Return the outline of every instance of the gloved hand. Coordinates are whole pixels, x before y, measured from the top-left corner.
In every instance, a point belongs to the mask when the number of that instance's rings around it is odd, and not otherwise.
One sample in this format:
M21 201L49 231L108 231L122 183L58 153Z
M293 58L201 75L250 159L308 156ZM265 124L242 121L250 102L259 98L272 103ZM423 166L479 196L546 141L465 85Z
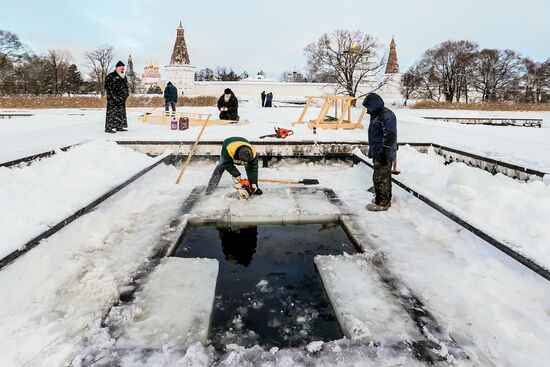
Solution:
M251 186L251 190L253 194L257 195L261 195L263 194L262 190L258 188L256 184L252 184Z
M383 147L380 151L377 157L377 159L382 166L386 166L388 163L388 157L389 153L387 149Z
M244 180L240 177L242 176L236 176L238 177L233 177L233 181L235 185L235 189L236 188L238 189L242 187L241 182L242 181Z

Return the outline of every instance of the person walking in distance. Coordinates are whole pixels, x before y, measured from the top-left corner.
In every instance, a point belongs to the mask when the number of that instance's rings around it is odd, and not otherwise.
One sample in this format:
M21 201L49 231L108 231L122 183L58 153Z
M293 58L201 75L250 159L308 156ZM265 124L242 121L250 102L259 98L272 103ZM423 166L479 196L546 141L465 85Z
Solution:
M396 157L397 147L397 120L395 114L389 109L385 107L383 99L377 93L370 93L364 100L363 105L370 116L370 121L368 131L369 148L368 157L373 159L374 170L373 175L373 181L375 192L375 197L371 203L366 206L367 210L376 212L388 210L391 205L392 193L391 166Z
M167 117L170 113L170 108L172 112L172 115L175 115L176 111L176 106L178 99L178 91L176 87L169 81L166 86L164 91L165 111Z
M126 131L128 126L127 121L126 108L125 104L129 94L128 82L125 73L125 66L122 61L118 61L114 71L108 74L105 80L105 88L107 95L107 102L105 126L105 133L115 133L118 131Z

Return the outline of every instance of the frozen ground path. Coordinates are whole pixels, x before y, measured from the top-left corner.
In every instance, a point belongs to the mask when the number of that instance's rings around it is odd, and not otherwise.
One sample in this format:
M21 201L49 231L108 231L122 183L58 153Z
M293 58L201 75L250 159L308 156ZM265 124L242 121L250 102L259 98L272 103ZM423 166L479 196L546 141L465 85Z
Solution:
M483 112L440 110L435 111L401 109L395 108L398 119L398 138L400 142L430 142L448 146L546 172L550 172L550 157L547 153L550 147L550 113L538 112L521 113L515 112ZM184 132L172 132L167 125L144 124L138 121L138 115L151 109L128 109L129 131L106 136L104 132L104 110L61 109L57 110L33 110L34 116L0 121L0 162L4 162L92 139L103 138L121 140L184 140L193 141L201 128L196 127ZM301 107L280 108L261 108L254 101L242 104L240 110L241 119L251 122L237 126L217 126L206 129L203 140L222 140L229 136L239 135L254 140L263 135L273 133L273 127L280 126L290 128L293 121L300 115ZM485 126L474 126L424 120L422 116L438 116L475 116L541 118L545 121L542 129L536 128ZM348 141L367 140L367 130L351 131L319 131L315 136L310 129L304 125L294 127L295 134L287 140ZM193 107L184 109L189 112L211 113L216 117L218 113L216 107ZM311 108L305 119L313 118L318 114L319 108ZM352 117L357 118L361 110L357 108L353 110ZM162 111L159 107L155 112Z

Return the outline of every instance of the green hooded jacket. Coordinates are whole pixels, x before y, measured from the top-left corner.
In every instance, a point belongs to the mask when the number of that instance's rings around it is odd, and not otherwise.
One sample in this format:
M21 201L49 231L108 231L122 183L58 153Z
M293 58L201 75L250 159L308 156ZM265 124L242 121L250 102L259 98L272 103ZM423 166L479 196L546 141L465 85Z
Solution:
M220 163L225 170L230 173L234 177L239 177L241 174L235 165L241 165L234 157L238 148L244 145L251 147L254 157L252 161L244 165L249 180L251 184L258 184L258 155L255 148L251 145L247 139L240 137L231 137L224 140L221 154Z

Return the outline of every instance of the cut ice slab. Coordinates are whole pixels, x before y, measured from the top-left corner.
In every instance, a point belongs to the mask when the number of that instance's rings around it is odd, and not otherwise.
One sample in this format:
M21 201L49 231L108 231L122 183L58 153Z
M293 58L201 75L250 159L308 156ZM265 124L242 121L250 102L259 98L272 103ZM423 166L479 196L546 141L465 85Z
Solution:
M397 303L380 278L376 270L371 264L367 256L363 254L351 255L345 254L337 256L316 256L314 260L329 298L334 308L337 317L345 336L352 339L368 338L378 341L385 340L417 340L423 338L404 309Z
M250 200L239 200L233 191L233 196L228 196L227 190L219 189L213 195L203 196L193 210L192 215L207 218L218 218L223 217L232 224L244 224L252 222L258 224L301 224L334 222L338 220L339 209L336 205L332 204L323 191L318 190L272 189L265 190L263 195L258 196L253 195Z
M206 344L214 300L216 283L219 265L217 260L211 259L170 258L164 259L151 276L141 291L136 294L135 300L130 307L120 307L118 318L121 318L122 335L117 341L117 346L124 348L161 348L166 345L182 347L186 347L195 342Z

